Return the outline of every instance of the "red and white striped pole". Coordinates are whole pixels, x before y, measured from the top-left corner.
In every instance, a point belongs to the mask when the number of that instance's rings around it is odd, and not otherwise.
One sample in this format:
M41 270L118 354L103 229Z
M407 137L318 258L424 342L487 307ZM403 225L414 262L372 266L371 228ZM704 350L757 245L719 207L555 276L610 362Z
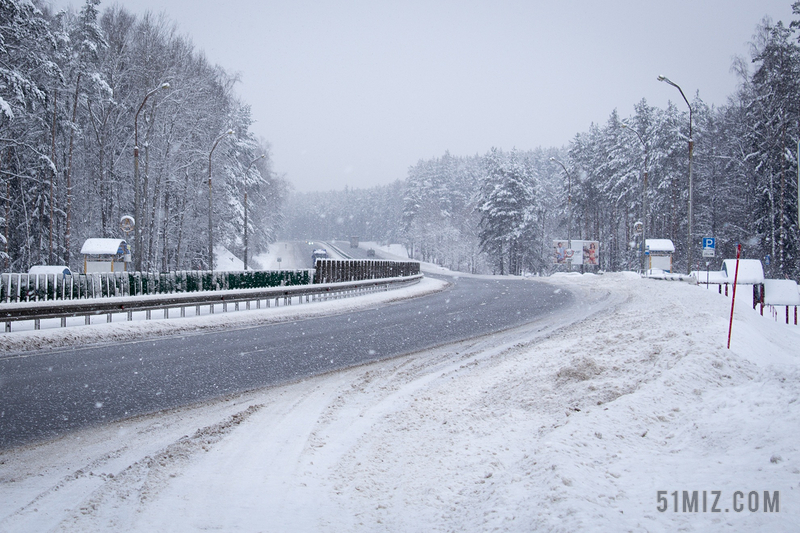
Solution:
M727 348L730 349L731 334L733 318L734 314L734 309L736 290L738 278L738 273L739 261L740 257L741 245L737 243L737 251L735 273L733 289L731 307L728 338Z

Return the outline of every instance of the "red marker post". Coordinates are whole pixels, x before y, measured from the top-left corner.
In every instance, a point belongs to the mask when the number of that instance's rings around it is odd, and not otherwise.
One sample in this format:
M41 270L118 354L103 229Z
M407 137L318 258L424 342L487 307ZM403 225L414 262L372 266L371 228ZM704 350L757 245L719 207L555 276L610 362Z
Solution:
M735 273L733 289L731 308L729 328L727 348L730 349L731 334L733 318L734 314L734 307L735 301L736 289L738 278L738 273L739 261L740 257L741 245L737 243L737 251Z

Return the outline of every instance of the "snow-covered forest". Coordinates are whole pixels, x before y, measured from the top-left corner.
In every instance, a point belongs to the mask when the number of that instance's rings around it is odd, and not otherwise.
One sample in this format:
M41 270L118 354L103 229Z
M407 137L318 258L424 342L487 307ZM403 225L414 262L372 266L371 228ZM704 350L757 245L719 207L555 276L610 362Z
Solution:
M149 271L207 267L209 180L213 176L213 239L236 253L242 249L245 192L248 199L249 245L252 254L263 250L274 237L288 186L272 172L268 143L248 131L253 120L248 106L233 93L236 77L206 60L187 36L179 34L174 23L162 16L135 16L116 3L99 11L100 0L86 0L78 11L53 12L39 0L1 0L0 9L0 269L25 272L30 265L42 263L76 265L81 245L87 237L125 237L120 228L121 216L135 216L141 230L142 268ZM135 180L134 145L139 147L139 176ZM137 203L135 186L139 185L140 199Z
M280 236L285 239L334 239L358 236L365 240L378 240L384 243L402 243L404 238L399 222L402 217L403 204L402 200L405 189L405 181L399 180L389 185L372 187L368 189L356 189L348 188L338 191L290 193L284 207L285 223Z
M687 270L690 123L692 141L693 268L702 265L700 238L717 237L717 259L734 256L736 243L742 243L744 257L770 258L766 273L772 277L800 277L798 222L797 157L800 123L800 2L792 7L799 20L787 24L763 20L755 26L750 57L733 61L740 85L723 106L710 106L682 79L692 111L675 88L653 81L653 90L670 92L673 103L664 110L639 100L631 117L612 111L605 124L594 124L564 147L503 150L488 147L485 155L444 155L413 164L404 180L376 188L288 195L289 185L273 171L267 142L252 135L250 107L233 93L237 78L207 60L169 19L153 15L135 16L117 4L99 10L100 0L86 0L78 11L53 12L40 0L1 0L0 13L0 269L20 272L37 263L76 265L81 244L88 237L122 237L121 216L134 215L142 232L140 245L143 270L208 267L209 176L213 176L213 240L242 255L245 193L249 204L249 246L253 254L263 251L279 232L289 238L343 238L354 235L366 240L405 243L414 257L459 270L480 273L552 272L552 240L570 238L601 241L600 268L614 271L638 266L636 222L643 220L647 237L672 239L676 246L675 270ZM139 173L136 179L133 148L139 144Z
M638 267L634 224L644 218L647 238L671 238L676 245L675 269L686 272L688 231L689 109L678 91L653 79L654 90L671 91L674 103L663 109L649 105L644 98L635 105L633 116L623 117L613 110L605 124L593 124L587 132L578 133L567 147L504 151L493 148L483 156L458 157L447 153L437 158L419 161L400 184L368 190L295 195L287 215L289 228L302 228L311 235L359 235L371 240L396 241L396 228L402 228L402 239L417 258L462 271L508 273L552 271L552 243L554 239L601 240L600 269L617 270ZM765 267L770 277L800 277L797 192L797 144L800 139L800 19L788 25L763 20L756 26L749 59L739 58L732 63L740 84L724 106L715 107L686 91L691 106L693 198L693 268L705 266L700 247L701 237L714 236L717 240L717 256L710 268L719 268L720 258L735 257L736 244L741 242L743 256L771 260ZM800 16L800 2L792 8Z

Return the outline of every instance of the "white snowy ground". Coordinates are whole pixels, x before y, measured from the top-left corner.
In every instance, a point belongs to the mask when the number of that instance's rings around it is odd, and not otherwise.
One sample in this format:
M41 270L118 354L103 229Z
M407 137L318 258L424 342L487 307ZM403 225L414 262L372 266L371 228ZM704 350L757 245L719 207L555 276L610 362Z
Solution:
M777 323L752 311L747 292L737 303L731 350L725 348L731 300L709 290L677 282L646 280L624 274L549 277L554 291L573 290L584 302L571 315L454 345L271 388L80 432L53 442L0 453L0 531L496 531L797 531L800 523L800 328ZM698 491L698 512L683 512L683 492ZM764 491L779 496L779 508L764 513ZM666 512L657 510L659 490L666 491ZM718 513L712 511L715 495L719 490Z

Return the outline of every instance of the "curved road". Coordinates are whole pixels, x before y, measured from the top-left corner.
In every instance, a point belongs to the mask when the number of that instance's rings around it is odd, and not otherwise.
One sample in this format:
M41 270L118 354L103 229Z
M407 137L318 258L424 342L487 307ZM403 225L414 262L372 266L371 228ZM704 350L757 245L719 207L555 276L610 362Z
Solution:
M536 282L517 280L493 280L463 277L455 279L451 287L439 293L332 316L271 325L146 340L115 345L94 346L11 356L0 359L0 449L51 438L73 430L246 390L275 385L342 368L409 353L517 326L534 320L573 302L570 294Z

